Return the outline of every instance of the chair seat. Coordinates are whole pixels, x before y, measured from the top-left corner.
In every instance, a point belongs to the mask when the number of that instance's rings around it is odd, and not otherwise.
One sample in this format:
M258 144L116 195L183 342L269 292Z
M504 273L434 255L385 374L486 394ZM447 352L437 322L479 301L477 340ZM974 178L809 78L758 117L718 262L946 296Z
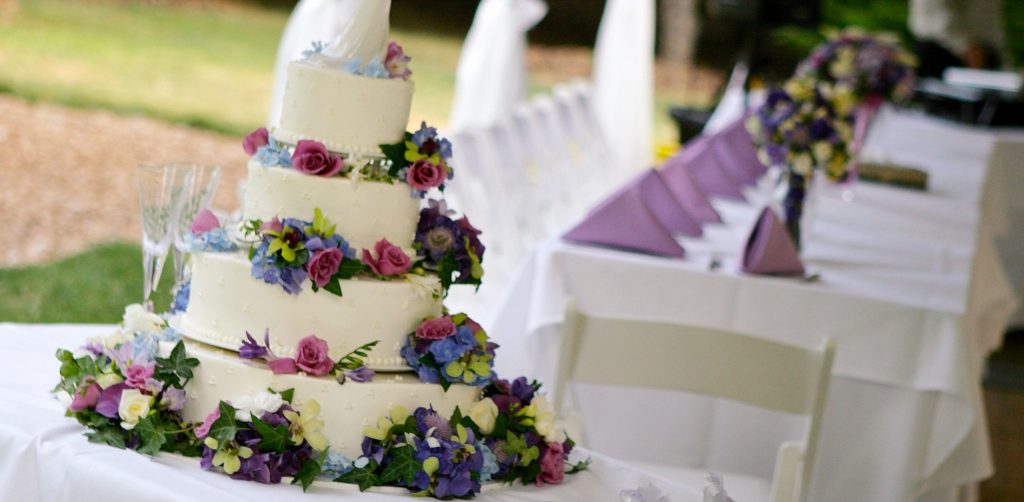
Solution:
M758 477L717 471L722 477L725 488L730 497L737 502L768 502L770 493L771 481ZM674 465L638 462L633 464L648 473L685 486L703 487L709 470L701 469L692 469Z

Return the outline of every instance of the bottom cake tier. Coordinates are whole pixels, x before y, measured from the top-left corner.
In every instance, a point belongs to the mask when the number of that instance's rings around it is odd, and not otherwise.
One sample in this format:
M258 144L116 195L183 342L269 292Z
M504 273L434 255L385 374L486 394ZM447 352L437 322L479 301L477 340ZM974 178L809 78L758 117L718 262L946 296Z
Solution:
M304 375L274 375L265 364L243 360L235 353L193 342L186 342L187 353L200 361L193 378L186 388L187 401L183 413L185 420L201 422L223 401L237 400L270 389L279 392L294 389L294 403L299 404L314 398L320 405L324 426L322 431L327 438L331 448L353 458L360 456L364 429L389 413L394 406L402 406L410 410L431 406L443 416L450 416L457 406L466 411L481 399L481 391L475 387L463 385L452 385L446 392L440 385L421 383L414 373L378 374L374 380L366 383L350 382L341 385L332 377L317 378Z

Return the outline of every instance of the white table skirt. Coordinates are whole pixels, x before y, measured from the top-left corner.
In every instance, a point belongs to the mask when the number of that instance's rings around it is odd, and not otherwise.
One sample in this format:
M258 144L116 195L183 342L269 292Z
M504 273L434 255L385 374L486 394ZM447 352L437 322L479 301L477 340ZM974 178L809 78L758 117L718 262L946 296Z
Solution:
M1000 344L1004 327L1018 304L994 246L988 215L1006 209L986 197L989 158L996 135L912 115L884 111L873 128L865 152L866 158L916 166L930 172L929 191L922 193L864 183L855 186L853 202L841 201L841 189L821 188L813 201L811 230L805 235L805 261L822 279L815 283L738 274L736 255L766 194L751 190L749 203L715 201L725 224L706 228L705 238L682 240L689 257L675 260L549 241L534 252L515 280L489 329L503 349L496 363L501 373L522 373L550 381L557 355L565 301L572 296L582 310L594 314L666 321L729 329L770 339L813 346L825 336L836 337L838 348L811 500L952 500L960 486L988 477L992 471L979 384L981 358ZM799 438L802 425L797 420L752 409L742 410L739 422L726 421L735 405L701 398L654 392L576 386L575 398L587 431L586 446L626 459L646 459L660 446L657 460L769 476L775 449L782 440ZM644 438L620 433L623 423L609 406L644 424ZM725 263L718 273L707 270L712 257Z
M38 501L171 501L194 500L243 501L322 500L333 498L379 501L410 501L407 494L360 493L353 487L331 483L316 485L305 494L297 486L260 484L233 480L224 475L202 471L197 460L163 455L153 458L106 446L89 443L83 435L85 429L72 419L64 416L64 409L49 392L59 379L59 365L54 355L58 348L75 349L88 337L108 333L114 328L108 326L0 324L0 351L5 361L0 376L0 459L0 500L25 502ZM588 471L567 477L565 484L540 488L532 486L490 487L476 499L483 501L531 501L572 500L619 501L619 490L632 489L652 483L675 502L700 501L702 486L686 486L648 474L622 462L580 449L579 458L592 457L593 463Z

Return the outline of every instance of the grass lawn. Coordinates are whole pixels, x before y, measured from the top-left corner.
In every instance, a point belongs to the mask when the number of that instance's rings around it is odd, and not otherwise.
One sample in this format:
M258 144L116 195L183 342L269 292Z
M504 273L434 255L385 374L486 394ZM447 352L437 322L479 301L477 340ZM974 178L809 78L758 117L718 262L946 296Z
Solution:
M141 302L142 282L141 248L134 244L115 243L99 246L81 254L46 265L14 269L0 269L0 322L45 323L115 323L121 318L125 305ZM166 292L173 277L173 269L169 264L164 271L161 291L154 297L154 304L162 311L169 305L170 295Z

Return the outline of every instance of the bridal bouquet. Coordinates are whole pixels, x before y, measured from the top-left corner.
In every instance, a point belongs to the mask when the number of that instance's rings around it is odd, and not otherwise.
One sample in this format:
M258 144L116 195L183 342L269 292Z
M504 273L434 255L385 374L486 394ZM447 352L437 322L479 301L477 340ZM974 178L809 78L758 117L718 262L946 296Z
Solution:
M859 28L852 27L830 34L827 40L818 45L799 66L795 76L809 78L841 88L849 89L860 100L904 102L912 95L915 76L916 58L902 47L895 35L887 33L871 33Z

